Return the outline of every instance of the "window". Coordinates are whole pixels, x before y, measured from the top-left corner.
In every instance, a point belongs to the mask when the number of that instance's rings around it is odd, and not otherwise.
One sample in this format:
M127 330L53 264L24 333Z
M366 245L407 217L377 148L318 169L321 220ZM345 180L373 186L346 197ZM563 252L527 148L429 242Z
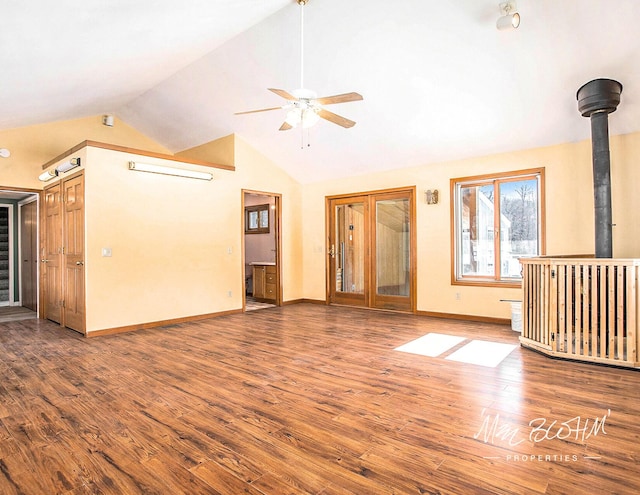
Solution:
M527 256L536 256L543 253L544 226L543 206L544 202L544 168L507 173L455 179L451 179L453 264L452 279L453 284L510 285L518 286L521 280L521 268L518 259Z
M245 233L248 234L250 233L261 234L270 232L269 219L269 204L263 204L265 205L249 206L245 207Z

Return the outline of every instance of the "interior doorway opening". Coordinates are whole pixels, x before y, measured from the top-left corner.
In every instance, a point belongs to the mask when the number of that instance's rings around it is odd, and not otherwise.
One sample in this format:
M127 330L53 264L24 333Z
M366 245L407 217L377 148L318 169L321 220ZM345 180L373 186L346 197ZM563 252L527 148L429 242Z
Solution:
M242 202L243 218L242 222L243 236L243 311L249 311L282 305L281 262L281 195L273 193L242 190Z
M39 221L39 192L31 189L5 188L0 188L0 307L6 308L3 321L10 321L14 313L16 320L37 316L39 305ZM9 307L21 307L25 308L18 311L9 311Z

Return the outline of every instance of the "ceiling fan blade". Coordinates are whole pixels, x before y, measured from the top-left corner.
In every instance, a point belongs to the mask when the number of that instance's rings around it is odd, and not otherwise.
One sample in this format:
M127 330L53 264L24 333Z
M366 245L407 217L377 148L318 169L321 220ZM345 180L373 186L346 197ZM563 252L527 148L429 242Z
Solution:
M318 112L318 115L322 118L329 121L346 128L351 128L357 123L353 121L321 108Z
M298 99L286 91L284 90L278 89L268 88L268 90L280 96L285 99L286 99L290 101L295 101Z
M269 111L282 109L282 107L270 107L272 108L268 108L250 111L238 112L233 115L238 115L254 113Z
M363 100L363 97L359 94L355 92L350 92L352 93L347 93L333 96L317 98L315 101L320 104L323 105L342 103Z
M279 129L280 131L284 131L289 130L293 128L291 125L286 122L285 121Z

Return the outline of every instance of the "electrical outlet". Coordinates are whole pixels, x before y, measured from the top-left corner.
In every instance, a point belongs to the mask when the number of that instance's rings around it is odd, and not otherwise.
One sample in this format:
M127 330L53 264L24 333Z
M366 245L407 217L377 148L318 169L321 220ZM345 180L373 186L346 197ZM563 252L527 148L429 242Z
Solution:
M229 255L233 253L233 249L232 247L228 247L227 252Z
M232 291L228 291L228 297L231 298L232 296Z
M461 294L458 292L455 293L455 298L456 300L460 300L461 298Z

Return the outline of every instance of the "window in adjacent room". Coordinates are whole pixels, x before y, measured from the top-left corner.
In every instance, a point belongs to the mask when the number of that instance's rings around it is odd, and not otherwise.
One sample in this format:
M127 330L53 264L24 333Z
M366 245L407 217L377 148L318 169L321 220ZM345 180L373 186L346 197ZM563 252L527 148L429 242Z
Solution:
M544 245L544 168L507 173L451 179L453 264L452 279L453 284L498 285L519 286L521 279L521 268L518 258L543 255Z

